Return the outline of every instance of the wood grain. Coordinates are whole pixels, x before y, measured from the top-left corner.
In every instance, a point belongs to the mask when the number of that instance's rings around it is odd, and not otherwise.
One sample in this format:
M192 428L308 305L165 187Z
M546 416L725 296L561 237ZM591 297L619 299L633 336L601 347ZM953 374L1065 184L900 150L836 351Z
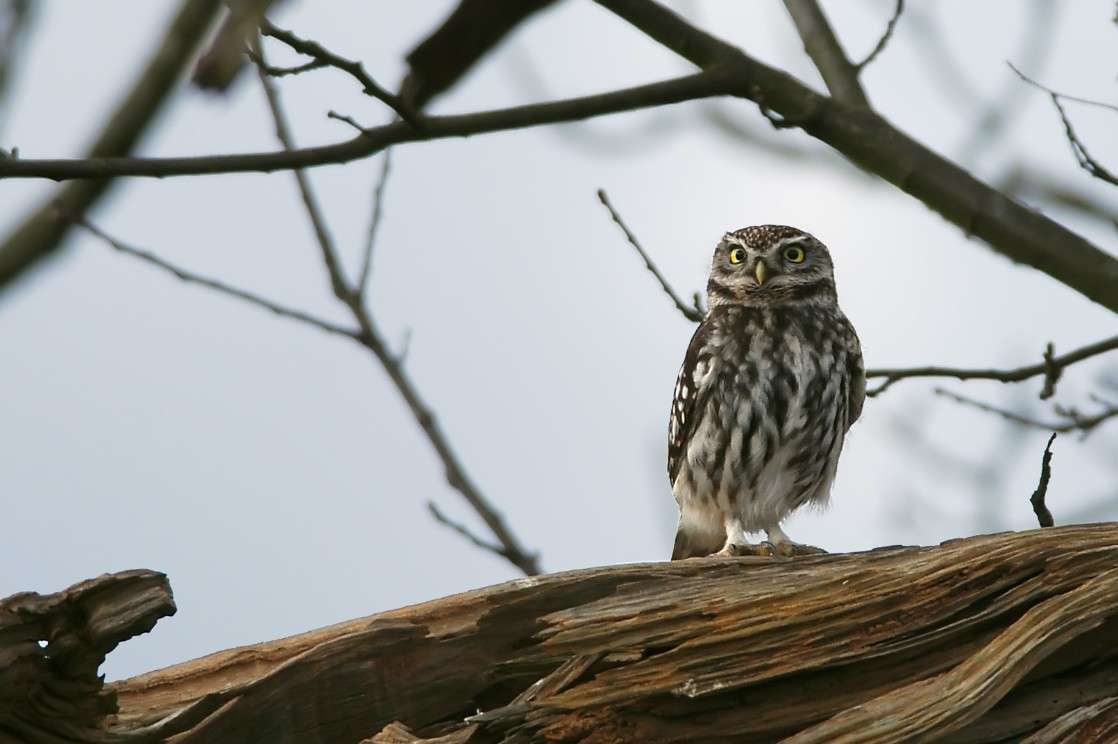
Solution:
M744 557L607 567L522 579L282 639L227 651L94 689L66 691L78 741L269 742L524 742L915 741L994 742L1033 736L1033 741L1106 741L1118 722L1118 523L985 535L929 548L886 548L864 553L787 559ZM0 730L51 731L41 712L19 707L8 694L0 694ZM0 660L11 658L8 624L10 599L0 604ZM143 614L118 602L123 618ZM84 597L80 584L61 596Z

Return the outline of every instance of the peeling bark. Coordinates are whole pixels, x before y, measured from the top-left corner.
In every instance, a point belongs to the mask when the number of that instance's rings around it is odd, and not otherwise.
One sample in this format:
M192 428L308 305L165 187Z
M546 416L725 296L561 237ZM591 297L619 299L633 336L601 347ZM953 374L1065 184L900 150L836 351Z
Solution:
M523 579L282 639L223 652L101 687L93 675L102 655L124 637L174 609L162 575L140 572L103 577L48 597L21 595L0 602L0 730L24 741L116 741L375 742L379 744L554 741L606 742L937 741L961 742L1114 740L1118 717L1118 523L981 536L929 548L888 547L865 553L790 559L719 558L592 569ZM30 685L51 695L49 708L27 693ZM56 633L46 650L34 643L47 629Z

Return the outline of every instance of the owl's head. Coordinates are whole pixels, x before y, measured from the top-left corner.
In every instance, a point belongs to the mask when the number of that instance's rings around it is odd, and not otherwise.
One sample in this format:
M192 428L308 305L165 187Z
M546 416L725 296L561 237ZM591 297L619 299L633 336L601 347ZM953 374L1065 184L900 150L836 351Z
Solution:
M777 225L761 225L743 228L726 234L715 250L708 285L708 302L710 307L733 304L759 306L799 302L836 302L832 259L826 247L810 234L792 227Z

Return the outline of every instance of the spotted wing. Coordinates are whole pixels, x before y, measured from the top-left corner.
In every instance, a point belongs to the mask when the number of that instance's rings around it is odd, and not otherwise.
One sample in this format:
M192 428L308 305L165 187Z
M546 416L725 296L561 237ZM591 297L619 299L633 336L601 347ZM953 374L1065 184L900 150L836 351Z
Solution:
M858 337L852 325L844 318L844 331L847 356L848 390L846 430L860 417L865 397L866 382L863 358Z
M705 321L699 325L691 340L676 382L669 423L668 452L668 471L670 483L674 485L691 436L695 429L712 386L701 384L708 378L713 359L707 343L712 327Z

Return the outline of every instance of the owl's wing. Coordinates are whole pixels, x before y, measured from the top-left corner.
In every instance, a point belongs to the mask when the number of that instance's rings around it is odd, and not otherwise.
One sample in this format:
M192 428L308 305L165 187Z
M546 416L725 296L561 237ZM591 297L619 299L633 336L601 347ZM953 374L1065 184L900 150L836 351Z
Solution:
M712 386L701 383L708 378L713 360L707 342L712 327L706 322L702 322L696 330L691 340L677 378L669 423L668 452L668 471L670 483L673 487L687 448L687 444L696 426Z
M862 410L865 397L866 382L863 358L858 337L852 325L847 320L844 325L848 355L847 360L847 371L849 382L849 390L848 394L846 428L847 430L858 419Z

